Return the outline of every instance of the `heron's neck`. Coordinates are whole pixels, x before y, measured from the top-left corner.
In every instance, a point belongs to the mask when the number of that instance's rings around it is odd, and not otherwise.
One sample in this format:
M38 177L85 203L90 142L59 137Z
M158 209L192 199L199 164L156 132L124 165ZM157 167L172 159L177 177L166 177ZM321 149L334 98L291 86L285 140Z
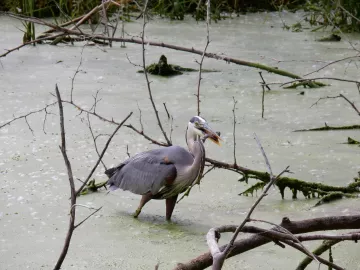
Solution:
M202 174L204 168L205 160L205 149L203 143L197 134L192 132L188 129L186 135L186 140L189 150L194 157L194 160L192 165L190 169L192 177L190 177L194 180L198 179Z
M197 149L194 149L197 147L195 146L198 142L197 141L199 138L199 136L194 132L190 129L188 128L186 132L186 142L189 150L194 157L196 156Z

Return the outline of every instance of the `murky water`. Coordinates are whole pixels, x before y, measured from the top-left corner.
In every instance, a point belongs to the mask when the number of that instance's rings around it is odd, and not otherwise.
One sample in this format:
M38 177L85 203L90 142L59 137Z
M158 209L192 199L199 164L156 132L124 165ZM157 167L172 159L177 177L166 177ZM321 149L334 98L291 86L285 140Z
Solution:
M360 169L359 148L343 144L349 136L359 139L360 131L350 131L307 133L292 133L295 129L318 127L326 123L333 125L357 124L360 119L343 100L327 100L314 107L309 107L321 97L342 93L359 104L359 95L354 85L331 81L331 86L320 89L305 89L305 95L298 95L303 89L293 90L275 89L266 93L265 108L265 120L261 118L261 90L257 70L205 58L204 68L220 69L219 73L204 73L202 82L201 113L216 130L221 131L224 140L223 147L207 144L207 156L232 163L232 96L238 101L236 114L238 119L236 138L238 163L254 169L265 170L264 161L253 137L254 132L259 136L270 159L274 171L279 172L289 164L296 178L336 185L347 185ZM138 220L131 217L140 197L121 191L107 195L103 192L78 198L78 203L104 208L75 232L63 269L152 269L159 260L161 269L170 269L178 262L183 262L207 251L205 235L210 228L219 224L239 224L256 198L238 196L247 186L237 181L238 176L229 172L217 170L207 176L200 188L195 188L190 195L175 208L172 225L165 222L165 206L163 201L153 201L146 205ZM0 269L48 269L53 266L62 248L68 222L69 190L65 166L58 146L60 142L58 112L57 107L51 107L43 127L44 113L28 116L27 120L33 130L33 135L24 120L19 120L0 130L1 149L0 154L1 189L0 204ZM211 41L208 51L229 55L233 57L272 65L302 75L322 66L324 61L330 61L355 54L346 40L336 43L318 43L314 40L324 33L294 33L283 31L281 21L276 14L252 14L210 25ZM96 109L99 114L120 121L132 110L134 115L129 122L139 127L138 104L141 109L145 131L154 138L161 139L150 104L143 75L136 73L137 68L128 62L126 55L135 63L141 62L141 46L129 43L125 49L116 44L113 48L85 47L81 68L74 84L74 101L85 108L91 108L97 90L101 99ZM64 99L70 97L71 79L80 61L82 46L28 46L1 59L0 76L1 84L0 123L42 107L54 101L54 87L57 82ZM174 119L173 142L185 146L184 135L186 123L196 112L195 94L198 74L190 73L168 79L151 77L153 93L166 128L170 129L162 103L166 103ZM284 215L294 219L358 213L357 200L346 200L309 210L316 201L300 199L293 201L288 191L283 201L275 188L256 210L254 217L278 223ZM65 105L66 128L68 151L75 176L84 179L98 158L86 123L86 117L69 105ZM224 269L293 269L304 256L288 248L282 250L270 244L230 259ZM203 23L196 24L190 19L183 22L169 22L165 20L154 20L147 27L147 39L202 49L205 43L205 29ZM131 154L155 147L126 128L122 128L114 139L104 160L108 166L115 165L126 158L126 144ZM169 62L196 69L199 56L155 47L147 47L147 63L155 62L163 52L167 55ZM0 51L14 47L21 42L20 23L0 16ZM335 262L349 269L360 269L358 248L352 243L342 243L334 248ZM354 63L341 62L315 75L359 79L359 72ZM98 134L111 133L114 127L91 117L93 129ZM126 25L127 34L137 36L142 25L137 21ZM285 78L263 72L266 81L287 81ZM78 221L87 216L90 210L80 207L77 212ZM300 15L283 14L289 24L298 20ZM95 175L98 181L106 179L100 166ZM359 35L351 35L348 39L359 46ZM305 244L311 249L317 243ZM222 243L229 238L224 235ZM98 143L106 142L103 137Z

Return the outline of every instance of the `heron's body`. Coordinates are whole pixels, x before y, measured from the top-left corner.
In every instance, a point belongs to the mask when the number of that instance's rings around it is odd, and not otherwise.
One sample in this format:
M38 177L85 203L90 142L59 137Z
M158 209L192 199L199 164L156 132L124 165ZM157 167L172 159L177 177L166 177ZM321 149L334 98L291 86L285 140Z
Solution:
M197 120L196 124L200 128L198 121L203 121L205 126L206 121L199 117L193 117L188 126L186 134L186 139L189 151L179 146L174 146L142 152L128 159L117 167L110 169L105 172L110 178L108 184L112 190L119 188L124 190L128 190L136 194L143 195L139 207L135 214L135 218L140 213L143 206L151 199L166 199L166 219L170 219L175 205L178 194L182 193L198 179L202 174L205 162L205 149L202 141L199 137L199 132L193 128L193 122ZM212 131L206 126L208 132ZM205 132L205 127L202 131Z

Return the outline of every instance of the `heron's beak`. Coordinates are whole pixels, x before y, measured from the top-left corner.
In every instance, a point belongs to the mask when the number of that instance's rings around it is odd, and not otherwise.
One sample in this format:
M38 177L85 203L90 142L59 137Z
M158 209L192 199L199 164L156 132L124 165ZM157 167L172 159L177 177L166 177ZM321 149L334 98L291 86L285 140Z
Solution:
M220 146L221 145L220 143L221 139L219 135L214 131L212 130L208 124L204 124L202 128L201 129L205 136L206 135L211 141Z

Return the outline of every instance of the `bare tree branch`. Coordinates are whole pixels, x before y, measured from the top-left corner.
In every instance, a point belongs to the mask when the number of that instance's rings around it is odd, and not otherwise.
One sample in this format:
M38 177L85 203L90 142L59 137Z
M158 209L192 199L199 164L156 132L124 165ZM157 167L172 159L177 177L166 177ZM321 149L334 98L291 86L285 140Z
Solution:
M78 228L80 225L81 225L92 216L102 209L102 207L101 207L97 209L89 215L79 223L76 225L75 225L74 229Z
M33 114L35 114L44 111L46 112L46 109L58 103L57 102L58 101L48 104L44 107L38 110L35 110L28 113L14 118L0 125L0 129L6 126L11 124L13 122L20 119L25 119L29 116Z
M81 51L80 60L79 64L72 78L71 85L70 101L73 102L73 97L74 81L75 79L77 74L80 72L80 68L82 64L83 57L83 53L85 46L83 46Z
M146 18L147 10L148 0L145 0L145 3L143 11L143 24L141 36L142 52L142 60L143 70L147 84L147 87L150 100L155 113L158 125L168 145L172 145L172 144L167 135L163 127L154 101L153 98L151 90L150 83L148 76L147 70L146 69L145 48L145 39L144 41L146 22Z
M314 73L316 73L329 66L342 61L351 60L355 58L360 58L360 56L358 53L356 56L352 56L348 57L333 61L327 64L316 70L311 72L304 75L302 76L305 77Z
M352 102L346 97L342 94L337 95L339 96L332 96L322 97L317 100L314 104L312 104L310 108L314 106L315 105L317 105L319 101L326 99L331 99L342 98L349 103L359 116L360 116L360 112L358 108L355 106L354 102Z
M66 152L66 140L65 136L64 117L63 108L60 93L56 84L55 89L59 107L60 119L61 140L61 144L60 148L64 159L67 170L69 180L71 195L71 205L70 218L68 230L65 240L64 246L59 257L57 262L54 268L56 270L60 269L63 262L67 254L73 232L75 228L75 208L73 207L76 203L75 185L72 170L71 165Z

